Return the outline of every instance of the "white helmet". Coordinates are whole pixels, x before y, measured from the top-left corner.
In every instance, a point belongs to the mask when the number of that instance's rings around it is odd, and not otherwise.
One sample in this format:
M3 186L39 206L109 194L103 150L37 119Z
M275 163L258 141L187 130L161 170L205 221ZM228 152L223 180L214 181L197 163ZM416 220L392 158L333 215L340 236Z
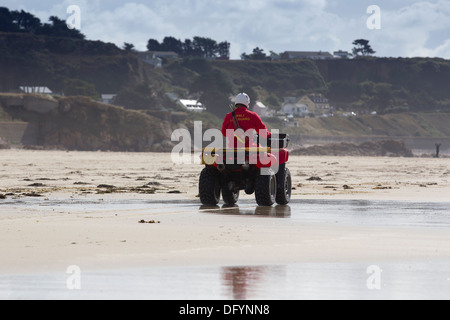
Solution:
M235 106L239 104L245 105L248 109L250 105L250 97L245 93L240 93L236 96L235 101Z

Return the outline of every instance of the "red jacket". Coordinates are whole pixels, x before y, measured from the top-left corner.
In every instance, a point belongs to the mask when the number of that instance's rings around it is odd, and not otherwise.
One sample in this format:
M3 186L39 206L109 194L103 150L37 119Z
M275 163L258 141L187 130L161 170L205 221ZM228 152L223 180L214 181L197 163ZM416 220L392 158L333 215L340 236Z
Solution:
M271 134L257 113L250 111L245 107L238 107L235 111L236 118L238 121L240 128L246 132L249 130L253 129L263 138L270 138ZM232 130L234 131L238 129L235 126L232 113L228 113L225 117L222 128L222 134L227 137L227 130Z

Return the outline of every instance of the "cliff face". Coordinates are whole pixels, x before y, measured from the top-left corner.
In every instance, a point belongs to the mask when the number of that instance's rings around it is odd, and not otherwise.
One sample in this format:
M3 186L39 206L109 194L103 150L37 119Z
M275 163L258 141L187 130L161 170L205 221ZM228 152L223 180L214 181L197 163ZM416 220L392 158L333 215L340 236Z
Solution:
M437 58L378 58L370 57L355 59L307 60L267 61L208 61L193 58L167 62L164 68L156 69L140 60L137 54L120 49L112 44L94 41L16 33L0 33L0 91L10 92L21 86L47 86L54 92L64 92L68 95L84 95L92 97L107 93L135 92L137 86L142 85L149 91L141 94L145 100L144 106L127 106L156 110L169 107L164 99L166 92L175 92L186 96L203 91L206 100L215 100L222 94L225 98L243 89L248 90L269 106L279 107L286 96L301 96L307 93L323 93L333 106L353 111L377 111L381 113L413 111L450 110L450 92L447 87L450 80L450 61Z
M23 95L1 95L0 100L1 107L14 119L26 121L34 125L37 145L46 148L56 148L85 151L122 151L145 152L162 152L171 151L174 145L170 140L171 134L175 128L171 123L156 118L141 112L128 110L121 108L96 102L84 97L66 97L50 98L41 96Z
M447 86L450 81L450 61L437 58L367 58L363 59L337 60L315 61L321 74L328 85L327 96L335 106L348 106L353 104L353 108L365 108L381 110L389 109L399 111L413 111L450 110L450 94Z

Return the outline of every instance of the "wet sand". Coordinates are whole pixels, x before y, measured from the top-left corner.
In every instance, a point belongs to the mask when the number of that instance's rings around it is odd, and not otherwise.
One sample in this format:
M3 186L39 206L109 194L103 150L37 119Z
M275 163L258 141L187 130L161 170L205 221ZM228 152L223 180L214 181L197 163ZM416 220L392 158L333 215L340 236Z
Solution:
M194 200L198 192L197 185L202 166L193 162L199 159L194 155L190 164L174 164L170 154L150 153L120 153L0 150L0 194L13 193L8 198L25 194L41 194L46 197L73 198L112 193L117 198L131 198L145 194L149 200L165 200L169 199L186 200ZM450 162L448 158L346 157L334 157L290 156L289 166L293 179L293 199L352 199L438 201L450 201ZM107 186L115 186L111 190ZM102 185L107 187L98 188Z
M85 272L99 270L128 270L143 268L171 268L245 266L289 266L301 264L338 264L405 263L409 261L450 261L450 234L446 214L450 209L450 164L448 159L413 158L317 157L291 157L289 165L293 178L293 201L288 207L256 208L252 196L242 196L237 208L203 208L197 197L197 182L202 166L195 164L174 165L169 154L156 154L1 150L0 155L0 193L7 199L0 199L0 271L2 275L64 273L69 266L77 265Z

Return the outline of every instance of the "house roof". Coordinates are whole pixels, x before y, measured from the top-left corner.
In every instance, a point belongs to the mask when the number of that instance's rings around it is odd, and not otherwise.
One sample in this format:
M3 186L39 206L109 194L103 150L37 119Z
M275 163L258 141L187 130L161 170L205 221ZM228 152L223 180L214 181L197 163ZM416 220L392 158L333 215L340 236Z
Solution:
M202 104L202 103L197 101L197 100L181 99L179 99L180 102L185 105L196 105L201 106Z
M201 109L205 110L205 109L202 103L197 101L197 100L179 99L178 102L179 103L185 107L185 108L190 109Z
M345 55L349 55L351 54L347 51L340 50L338 51L332 52L336 55L342 54L341 55L343 54Z
M266 109L267 107L260 101L256 101L255 104L255 106L259 107L261 109Z
M297 108L307 108L309 107L305 104L299 103L287 103L283 105L282 108L288 108L286 107Z
M310 94L308 97L309 99L315 103L327 103L330 101L322 94Z
M53 93L48 87L36 86L20 86L20 90L26 93L34 93L47 94L51 94Z
M319 51L286 51L285 54L286 55L290 58L306 58L317 57L330 58L334 58L334 57L331 53L327 52Z
M103 99L109 99L107 100L115 98L117 95L118 94L102 94L101 97Z

